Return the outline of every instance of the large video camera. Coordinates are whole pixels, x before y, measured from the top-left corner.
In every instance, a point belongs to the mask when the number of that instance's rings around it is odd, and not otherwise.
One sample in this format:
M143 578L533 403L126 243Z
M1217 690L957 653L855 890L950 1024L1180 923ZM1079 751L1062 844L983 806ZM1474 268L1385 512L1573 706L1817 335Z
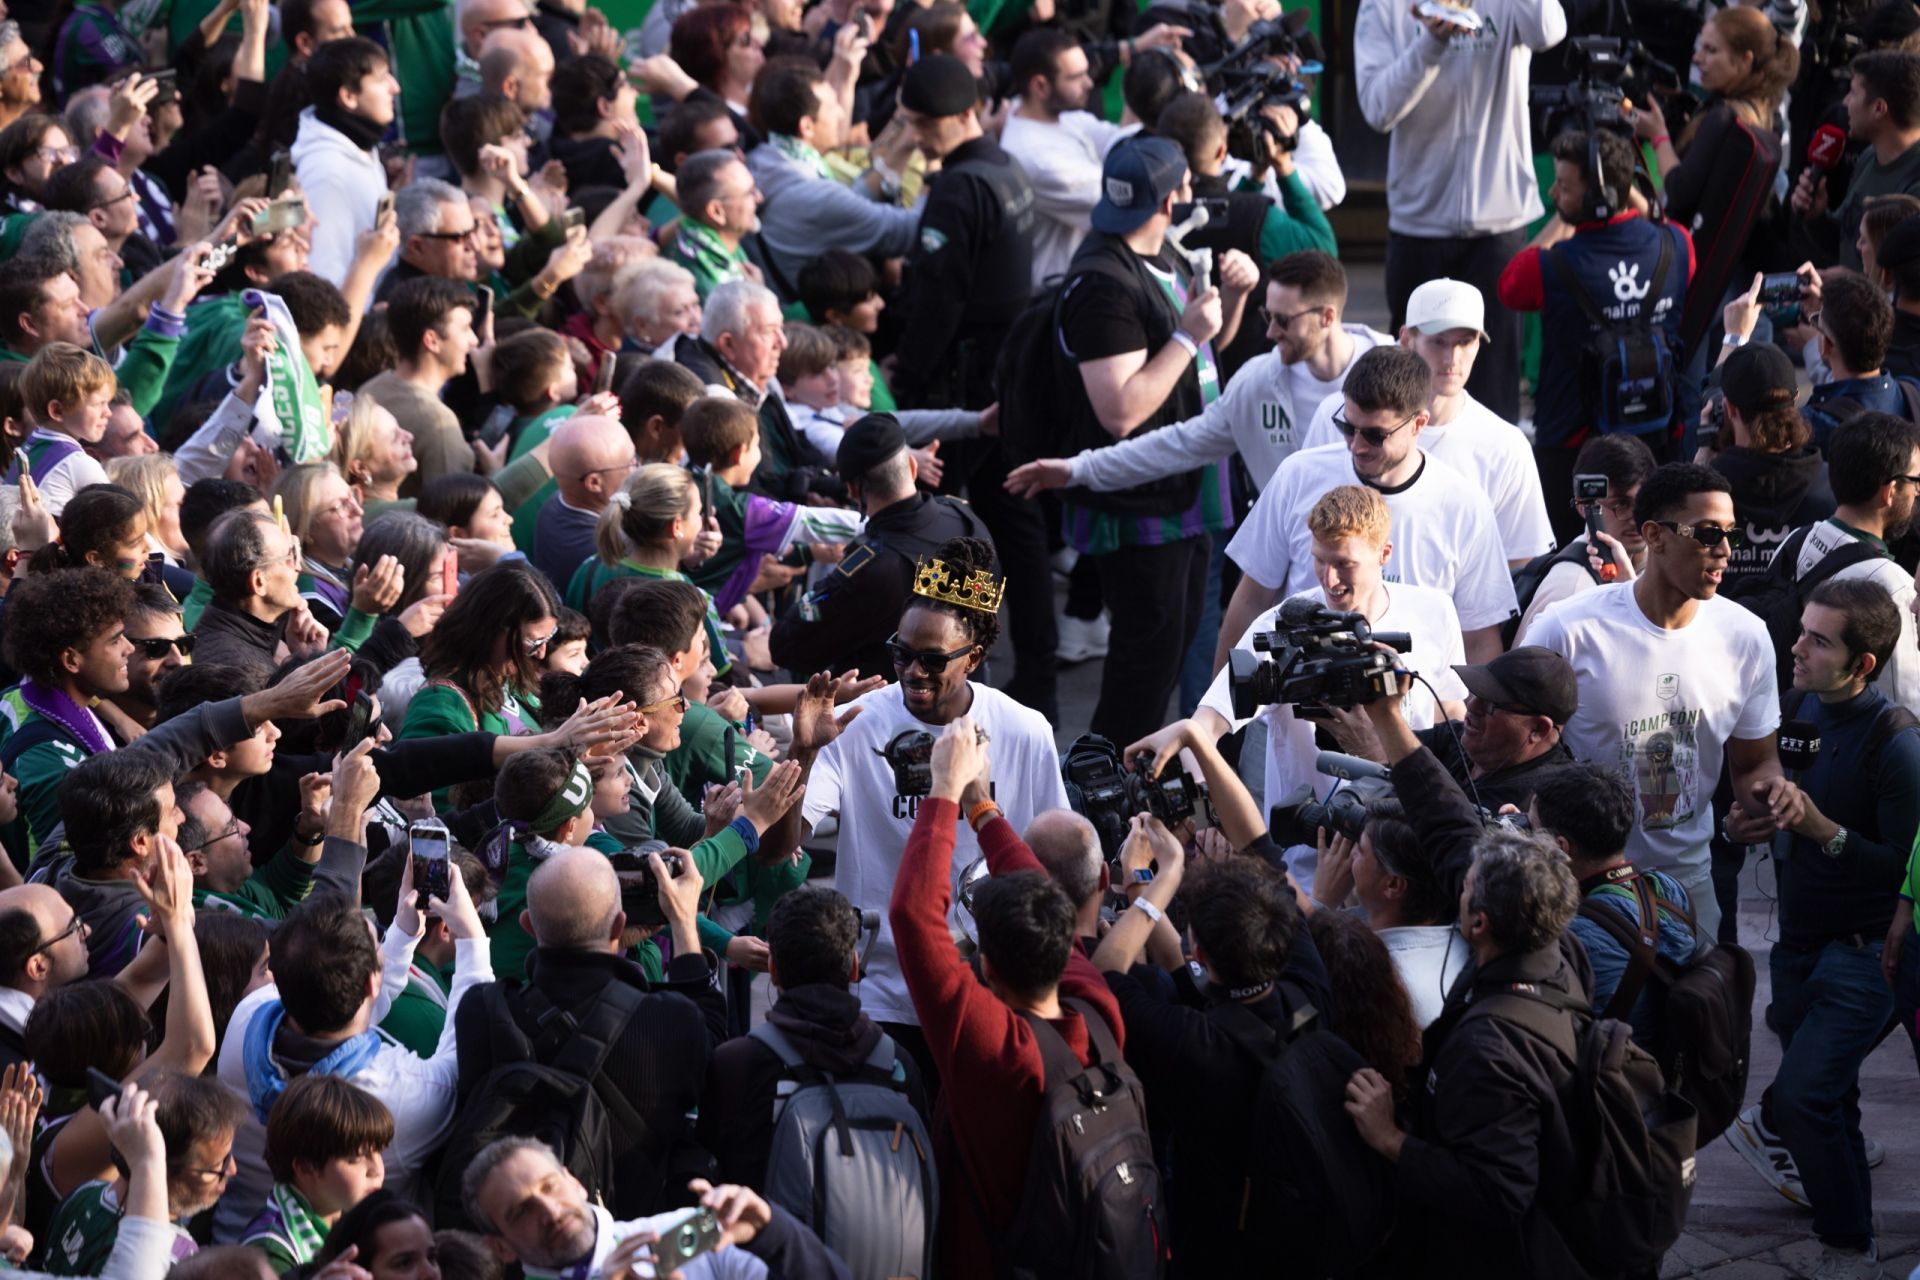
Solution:
M1599 127L1630 134L1633 128L1622 107L1629 97L1645 102L1657 93L1667 105L1669 124L1677 129L1682 122L1672 112L1681 106L1681 80L1673 68L1653 57L1639 41L1609 36L1582 36L1568 39L1568 62L1576 79L1566 85L1534 86L1530 92L1530 105L1545 111L1545 136L1550 139L1573 127L1591 133Z
M1286 133L1263 112L1266 107L1291 106L1303 122L1308 115L1309 86L1272 60L1289 57L1299 60L1299 77L1318 76L1324 72L1324 52L1307 25L1312 15L1304 8L1283 16L1251 24L1241 39L1216 61L1199 68L1209 86L1218 90L1223 100L1222 116L1228 127L1229 153L1253 166L1255 173L1263 173L1269 162L1269 147L1290 151L1298 146L1298 129Z
M1364 615L1334 611L1303 596L1290 598L1281 606L1275 630L1255 633L1250 640L1256 653L1235 648L1229 655L1229 688L1236 717L1250 717L1267 704L1291 704L1303 718L1313 718L1323 708L1351 708L1391 695L1397 690L1396 657L1374 646L1382 643L1404 654L1413 644L1407 633L1375 633Z
M1085 734L1075 740L1062 755L1061 771L1070 806L1089 820L1098 834L1107 860L1117 859L1134 815L1148 812L1170 829L1194 815L1203 791L1176 758L1165 767L1157 780L1151 776L1152 756L1145 752L1137 753L1129 765L1113 742L1099 735Z

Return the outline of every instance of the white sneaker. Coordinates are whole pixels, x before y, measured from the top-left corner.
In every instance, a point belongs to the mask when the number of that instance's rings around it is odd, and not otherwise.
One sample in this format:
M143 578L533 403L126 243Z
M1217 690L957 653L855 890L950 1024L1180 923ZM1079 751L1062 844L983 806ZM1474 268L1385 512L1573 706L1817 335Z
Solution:
M1877 1245L1871 1245L1864 1251L1842 1249L1822 1243L1820 1255L1812 1270L1805 1273L1808 1280L1885 1280L1886 1275L1877 1258Z
M1886 1157L1886 1149L1883 1144L1869 1136L1863 1136L1864 1149L1866 1163L1869 1168L1879 1167L1884 1161Z
M1052 572L1063 579L1070 576L1077 563L1079 553L1071 547L1064 547L1050 554L1049 560Z
M1726 1140L1770 1186L1791 1202L1810 1208L1794 1159L1778 1136L1764 1128L1759 1105L1742 1112L1725 1133Z
M1082 662L1093 658L1104 657L1108 652L1110 636L1110 624L1104 613L1092 621L1063 616L1059 619L1058 630L1057 662L1064 665Z

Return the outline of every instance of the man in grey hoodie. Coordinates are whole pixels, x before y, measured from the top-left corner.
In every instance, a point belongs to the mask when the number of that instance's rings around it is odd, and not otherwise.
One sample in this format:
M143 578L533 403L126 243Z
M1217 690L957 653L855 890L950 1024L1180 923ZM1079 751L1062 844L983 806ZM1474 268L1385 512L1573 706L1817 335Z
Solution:
M1469 18L1421 17L1407 0L1363 0L1355 24L1354 76L1363 113L1374 129L1391 134L1388 171L1389 236L1385 275L1394 331L1402 325L1408 296L1425 280L1445 276L1474 284L1488 302L1487 341L1467 387L1470 394L1509 422L1519 419L1520 317L1493 302L1502 268L1525 244L1525 227L1544 212L1531 157L1528 105L1530 57L1561 42L1569 28L1560 0L1477 0Z

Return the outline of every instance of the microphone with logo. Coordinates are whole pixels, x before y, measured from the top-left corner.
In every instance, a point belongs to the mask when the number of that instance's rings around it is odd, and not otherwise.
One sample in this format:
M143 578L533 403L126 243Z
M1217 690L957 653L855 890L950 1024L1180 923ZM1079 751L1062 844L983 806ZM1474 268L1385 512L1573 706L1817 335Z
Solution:
M1836 168L1844 156L1847 140L1846 132L1834 124L1827 123L1816 129L1809 142L1807 153L1808 164L1823 176Z
M1788 780L1799 786L1806 771L1812 767L1820 751L1821 743L1818 727L1810 721L1797 719L1782 722L1778 736L1778 755Z

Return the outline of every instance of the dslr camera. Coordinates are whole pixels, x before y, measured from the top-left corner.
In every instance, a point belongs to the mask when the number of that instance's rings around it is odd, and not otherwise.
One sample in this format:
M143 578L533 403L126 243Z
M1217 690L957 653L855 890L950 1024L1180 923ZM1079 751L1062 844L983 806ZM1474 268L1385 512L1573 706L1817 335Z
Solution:
M1131 762L1124 762L1119 748L1100 735L1086 734L1076 739L1062 755L1061 771L1070 806L1089 820L1097 831L1107 860L1115 860L1127 836L1131 819L1137 814L1150 813L1170 829L1194 815L1203 789L1188 775L1177 758L1168 764L1158 779L1151 777L1152 756L1144 751L1136 754Z
M648 857L649 853L659 853L671 877L677 877L682 873L683 861L681 854L666 852L669 847L664 841L653 840L631 846L609 858L620 886L621 904L629 928L657 929L667 922L659 900L659 885Z
M1549 139L1574 126L1589 132L1599 127L1630 134L1633 129L1622 108L1629 95L1643 101L1657 92L1678 106L1686 96L1678 93L1682 81L1672 67L1652 57L1639 41L1609 36L1577 36L1567 40L1568 62L1576 77L1570 84L1532 87L1530 105L1545 110L1545 136ZM1669 123L1677 129L1680 124L1669 107Z
M1313 718L1319 709L1356 707L1393 694L1398 689L1395 657L1373 646L1378 642L1404 653L1413 646L1407 633L1374 632L1364 615L1335 611L1304 597L1292 597L1282 605L1274 630L1255 633L1251 639L1254 652L1236 649L1229 654L1229 685L1235 716L1245 718L1267 704L1292 704L1300 717Z

